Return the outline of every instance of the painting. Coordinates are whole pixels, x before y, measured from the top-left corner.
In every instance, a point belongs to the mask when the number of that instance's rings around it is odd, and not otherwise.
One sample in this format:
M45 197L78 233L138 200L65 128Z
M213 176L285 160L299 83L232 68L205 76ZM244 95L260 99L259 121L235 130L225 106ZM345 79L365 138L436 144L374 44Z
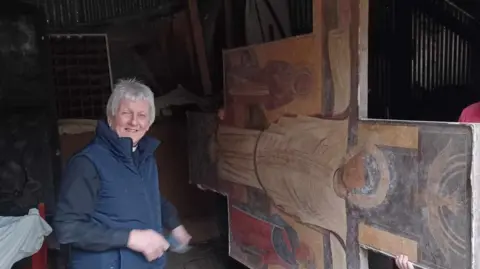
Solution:
M230 234L230 255L250 268L287 268L362 269L360 247L367 248L391 256L406 254L416 265L430 269L472 268L471 232L471 200L470 177L473 143L472 127L464 125L443 123L394 122L375 120L360 120L358 114L358 92L367 90L360 82L361 71L367 63L363 59L359 36L367 33L360 31L360 19L368 10L362 0L315 0L314 5L314 30L312 34L278 41L225 51L225 118L219 119L215 114L189 113L190 179L192 183L227 195L229 200Z

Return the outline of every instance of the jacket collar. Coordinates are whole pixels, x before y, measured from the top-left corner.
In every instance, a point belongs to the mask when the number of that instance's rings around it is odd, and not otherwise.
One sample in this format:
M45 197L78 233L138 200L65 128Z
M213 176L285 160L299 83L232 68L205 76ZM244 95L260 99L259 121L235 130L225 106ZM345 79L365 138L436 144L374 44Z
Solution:
M117 133L111 129L105 120L99 120L97 124L96 131L96 136L97 140L109 149L116 157L127 160L131 160L132 156L133 142L131 138L119 137ZM143 160L147 157L153 154L161 142L154 138L145 135L138 143L137 151L139 151L140 160Z

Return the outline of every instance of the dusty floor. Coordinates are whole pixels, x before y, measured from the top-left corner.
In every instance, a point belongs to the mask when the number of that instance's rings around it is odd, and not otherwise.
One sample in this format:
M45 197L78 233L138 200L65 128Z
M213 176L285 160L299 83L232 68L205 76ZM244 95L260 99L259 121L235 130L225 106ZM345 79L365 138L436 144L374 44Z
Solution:
M189 252L182 254L168 253L168 260L167 269L231 269L244 269L247 268L232 259L228 256L228 249L227 245L215 242L206 243L194 246Z
M208 268L215 269L221 269L226 268L218 255L215 255L215 252L211 248L205 247L193 247L188 253L182 254L168 253L168 262L167 269L191 269L200 268L204 269Z

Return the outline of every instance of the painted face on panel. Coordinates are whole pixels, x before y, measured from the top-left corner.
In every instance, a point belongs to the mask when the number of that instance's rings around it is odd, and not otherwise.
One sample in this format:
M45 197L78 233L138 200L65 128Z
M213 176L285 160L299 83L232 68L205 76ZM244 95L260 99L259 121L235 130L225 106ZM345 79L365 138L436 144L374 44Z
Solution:
M119 105L118 110L115 117L114 116L111 122L111 128L121 137L128 137L132 139L135 146L146 133L150 127L149 110L149 103L145 100L141 100L133 101L126 99L122 99Z

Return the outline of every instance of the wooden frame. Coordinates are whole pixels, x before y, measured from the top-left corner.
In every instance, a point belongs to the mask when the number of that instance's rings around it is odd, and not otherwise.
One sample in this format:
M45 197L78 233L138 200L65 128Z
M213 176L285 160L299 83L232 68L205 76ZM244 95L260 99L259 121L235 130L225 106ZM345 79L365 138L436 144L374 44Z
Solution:
M423 268L441 269L469 267L477 262L473 253L478 243L473 237L471 212L477 203L476 192L470 190L470 178L479 177L471 174L472 154L475 147L473 127L459 124L364 120L367 90L368 0L315 0L314 5L314 30L311 34L263 44L224 51L225 81L225 118L219 121L215 115L189 113L190 174L192 183L226 194L230 203L230 255L251 268L285 268L298 263L304 268L364 269L367 265L364 247L390 255L408 254L413 262Z

